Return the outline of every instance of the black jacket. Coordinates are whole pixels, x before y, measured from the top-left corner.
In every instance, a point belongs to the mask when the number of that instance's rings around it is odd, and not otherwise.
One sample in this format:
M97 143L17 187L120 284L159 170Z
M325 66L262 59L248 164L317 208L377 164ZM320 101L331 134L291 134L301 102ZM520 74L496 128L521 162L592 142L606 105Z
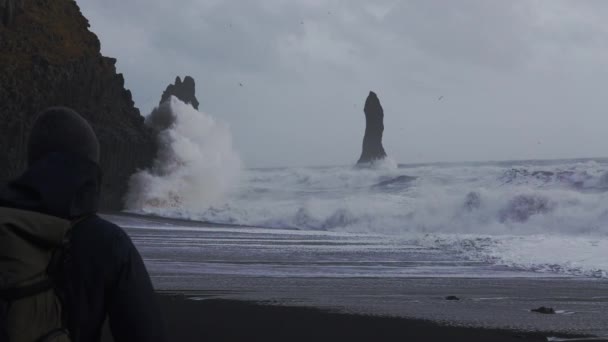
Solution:
M96 215L101 181L101 173L97 164L70 154L54 153L32 165L21 177L0 190L0 206L30 210L71 220L86 217L72 228L65 280L62 286L65 290L67 311L69 318L68 328L72 334L72 341L99 341L104 320L108 316L112 334L116 342L131 341L166 341L165 328L150 279L141 257L127 234L119 227L101 218Z

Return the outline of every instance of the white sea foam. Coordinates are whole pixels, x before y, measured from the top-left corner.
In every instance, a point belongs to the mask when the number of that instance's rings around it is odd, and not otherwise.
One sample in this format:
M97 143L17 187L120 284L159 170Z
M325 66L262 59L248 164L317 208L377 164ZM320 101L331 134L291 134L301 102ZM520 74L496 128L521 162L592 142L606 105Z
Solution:
M526 163L446 166L434 165L382 169L358 169L350 167L307 169L248 170L246 184L228 205L201 213L200 218L216 221L277 227L287 227L365 233L390 234L423 241L420 236L444 248L452 248L472 257L492 262L543 272L556 272L606 278L608 267L608 193L606 187L608 164L604 161L574 161L555 163Z
M547 182L533 178L523 181L505 183L503 175L511 169L493 166L437 167L424 166L416 168L403 168L391 170L361 169L346 167L307 169L248 170L245 183L239 194L231 198L230 204L199 214L199 218L237 223L281 227L324 229L342 229L350 231L382 233L471 233L501 235L551 233L608 235L608 193L600 189L579 187L558 180ZM587 183L592 183L602 177L603 172L596 170L594 174ZM477 203L470 203L470 193L478 198Z
M209 206L221 204L229 194L238 185L241 166L240 160L233 148L231 135L227 126L217 121L212 117L173 97L169 101L165 102L148 117L146 123L158 130L159 153L152 168L141 171L132 176L126 202L129 210L167 215L189 215L206 210Z
M189 217L208 221L279 228L292 228L391 235L425 245L454 250L475 259L543 272L554 272L607 278L608 242L608 161L582 161L439 165L361 168L353 167L255 169L245 170L241 187L223 204L214 204L206 210L189 212ZM172 214L165 209L161 214Z

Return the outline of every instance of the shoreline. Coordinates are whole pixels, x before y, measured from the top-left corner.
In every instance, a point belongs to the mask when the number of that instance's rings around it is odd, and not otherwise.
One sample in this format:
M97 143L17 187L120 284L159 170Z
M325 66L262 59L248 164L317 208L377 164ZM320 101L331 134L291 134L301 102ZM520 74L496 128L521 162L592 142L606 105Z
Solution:
M216 303L225 320L232 320L230 311L238 312L232 325L249 329L246 317L240 312L244 310L255 316L281 318L268 304L289 307L284 315L291 318L285 324L297 329L304 329L296 322L304 318L336 334L340 333L330 326L317 323L324 319L333 319L339 324L358 327L374 331L378 323L395 337L402 333L400 325L410 326L422 335L441 326L442 332L450 324L471 329L522 335L529 339L538 337L540 331L544 342L547 336L566 337L599 336L608 337L608 298L605 294L605 284L601 280L530 272L465 259L448 251L391 242L378 238L302 231L293 232L245 227L223 229L203 223L132 215L110 217L123 226L140 251L170 320L187 331L196 330L207 318L186 324L191 317L205 317L209 315L211 303ZM554 316L530 312L541 306L554 308L557 312ZM272 330L269 318L265 322L268 331L257 333L272 336L284 336L284 332ZM169 301L173 298L196 298L200 301ZM459 301L444 300L449 295L460 297ZM385 323L391 317L401 323Z
M569 341L577 341L586 340L593 336L545 332L531 332L503 329L495 329L479 327L452 326L446 323L420 319L347 313L311 307L278 305L274 303L242 300L214 299L193 299L184 293L158 293L158 299L167 325L170 341L350 341L495 341L499 342L524 341L548 341L547 337L555 337ZM106 329L103 342L112 341Z

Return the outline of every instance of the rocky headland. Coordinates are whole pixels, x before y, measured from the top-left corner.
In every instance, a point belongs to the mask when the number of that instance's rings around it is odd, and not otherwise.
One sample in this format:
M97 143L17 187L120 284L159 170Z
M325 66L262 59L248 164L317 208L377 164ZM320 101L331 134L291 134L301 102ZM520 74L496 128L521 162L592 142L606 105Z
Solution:
M153 131L144 125L144 119L134 104L130 91L125 89L123 75L116 72L115 59L102 56L100 52L100 43L96 35L89 30L89 24L74 0L0 0L0 166L0 182L4 182L20 174L26 166L26 143L29 130L37 113L49 106L61 105L73 108L90 121L101 143L101 165L104 176L102 188L102 209L107 210L121 209L129 178L136 170L147 167L153 160L156 154L156 140Z

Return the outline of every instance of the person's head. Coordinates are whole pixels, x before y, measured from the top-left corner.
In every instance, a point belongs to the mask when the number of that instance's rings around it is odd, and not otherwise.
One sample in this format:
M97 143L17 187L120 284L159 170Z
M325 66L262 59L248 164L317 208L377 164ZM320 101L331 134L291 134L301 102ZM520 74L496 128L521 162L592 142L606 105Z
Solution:
M37 117L30 132L28 146L28 164L30 165L43 158L49 154L55 152L65 152L74 154L99 164L100 148L98 140L90 124L74 110L64 107L51 107L40 113Z

